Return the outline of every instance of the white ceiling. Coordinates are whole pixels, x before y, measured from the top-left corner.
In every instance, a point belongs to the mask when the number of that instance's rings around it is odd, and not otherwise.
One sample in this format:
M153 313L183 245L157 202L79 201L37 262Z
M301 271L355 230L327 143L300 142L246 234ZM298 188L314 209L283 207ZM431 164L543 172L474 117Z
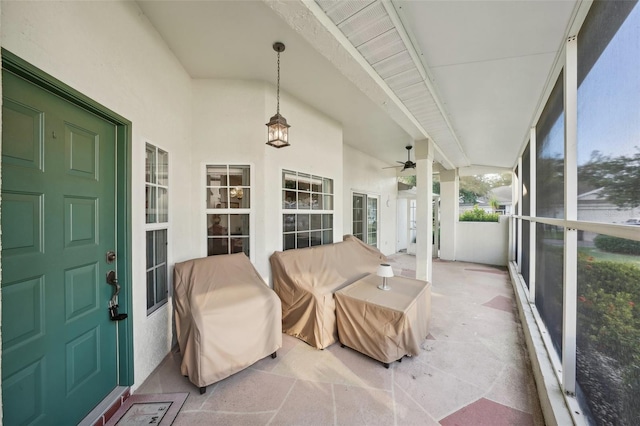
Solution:
M534 114L558 51L562 46L566 30L576 2L572 1L395 1L396 7L405 25L410 28L424 62L430 70L443 105L466 154L474 165L513 166Z
M275 82L275 54L270 46L275 41L285 42L286 50L281 57L281 89L342 123L345 142L390 164L406 158L404 147L408 142L431 137L439 147L436 159L448 168L475 165L510 167L514 165L568 26L577 1L434 1L374 0L302 2L298 0L278 1L138 1L142 10L192 78L230 78ZM396 49L392 59L383 57L388 48ZM330 8L340 9L341 17L329 14ZM295 123L292 123L292 144L295 140ZM281 104L281 111L286 117L286 104ZM347 28L335 19L351 23Z

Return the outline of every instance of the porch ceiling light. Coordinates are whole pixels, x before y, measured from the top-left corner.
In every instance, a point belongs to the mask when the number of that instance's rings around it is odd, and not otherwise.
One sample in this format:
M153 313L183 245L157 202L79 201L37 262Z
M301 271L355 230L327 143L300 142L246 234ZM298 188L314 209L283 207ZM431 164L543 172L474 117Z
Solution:
M279 112L279 100L280 72L280 53L285 50L285 45L280 42L276 42L273 44L273 48L277 53L277 111L275 115L271 117L270 121L266 125L268 129L268 139L267 144L276 148L282 148L290 145L288 141L288 130L291 125L288 125L286 120Z

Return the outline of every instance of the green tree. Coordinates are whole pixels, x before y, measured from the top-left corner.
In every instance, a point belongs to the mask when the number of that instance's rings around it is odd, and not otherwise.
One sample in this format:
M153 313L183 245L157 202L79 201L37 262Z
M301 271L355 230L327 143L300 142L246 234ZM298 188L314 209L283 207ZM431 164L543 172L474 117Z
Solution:
M623 155L616 157L607 156L598 151L593 151L590 160L585 164L579 167L578 171L579 179L589 182L596 188L603 188L603 192L601 196L620 208L634 208L640 206L640 148L636 147L637 152L629 156Z
M499 201L494 197L496 196L491 196L489 200L489 204L495 213L498 209L499 211L500 206Z
M409 176L402 176L398 177L398 181L406 184L412 186L416 186L416 175L413 175ZM434 194L440 194L440 184L439 180L434 178L432 186L432 190Z
M512 172L505 172L507 173L495 174L491 174L483 175L483 179L487 181L492 189L497 187L504 186L510 186L512 182Z
M461 197L464 203L473 204L477 203L479 198L486 197L491 189L502 186L507 186L511 184L512 180L511 173L504 173L500 174L491 174L468 176L463 176L459 178L459 197ZM408 185L416 186L416 175L411 176L406 176L398 177L398 181L402 182ZM433 192L440 195L440 182L434 178L433 187Z
M464 200L465 203L476 203L479 198L486 196L490 189L490 185L484 178L482 175L475 175L473 176L461 176L459 180L460 195Z
M511 184L511 173L505 173L501 174L491 174L467 176L460 177L459 190L463 203L476 203L481 198L487 197L491 189L503 186L507 186Z
M416 175L412 175L410 176L400 176L398 177L398 181L411 186L416 186Z
M462 188L462 186L459 190L459 196L462 200L463 203L468 204L474 204L478 201L477 200L481 195L468 189Z

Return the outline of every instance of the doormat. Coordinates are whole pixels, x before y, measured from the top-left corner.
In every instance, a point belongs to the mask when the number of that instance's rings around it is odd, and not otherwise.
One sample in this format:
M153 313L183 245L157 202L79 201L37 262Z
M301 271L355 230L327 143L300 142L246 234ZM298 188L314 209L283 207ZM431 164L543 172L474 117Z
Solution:
M106 424L106 426L134 426L149 425L170 426L174 421L187 398L188 393L169 393L165 394L135 394L126 399L122 405Z

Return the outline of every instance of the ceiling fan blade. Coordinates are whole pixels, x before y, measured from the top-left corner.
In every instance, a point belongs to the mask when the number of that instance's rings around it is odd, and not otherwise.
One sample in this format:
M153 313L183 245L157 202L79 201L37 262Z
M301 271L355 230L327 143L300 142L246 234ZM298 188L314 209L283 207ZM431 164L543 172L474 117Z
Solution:
M401 164L405 164L405 162L400 161L396 161L396 162Z
M388 167L384 167L381 169L389 169L394 168L398 168L401 166L390 166Z

